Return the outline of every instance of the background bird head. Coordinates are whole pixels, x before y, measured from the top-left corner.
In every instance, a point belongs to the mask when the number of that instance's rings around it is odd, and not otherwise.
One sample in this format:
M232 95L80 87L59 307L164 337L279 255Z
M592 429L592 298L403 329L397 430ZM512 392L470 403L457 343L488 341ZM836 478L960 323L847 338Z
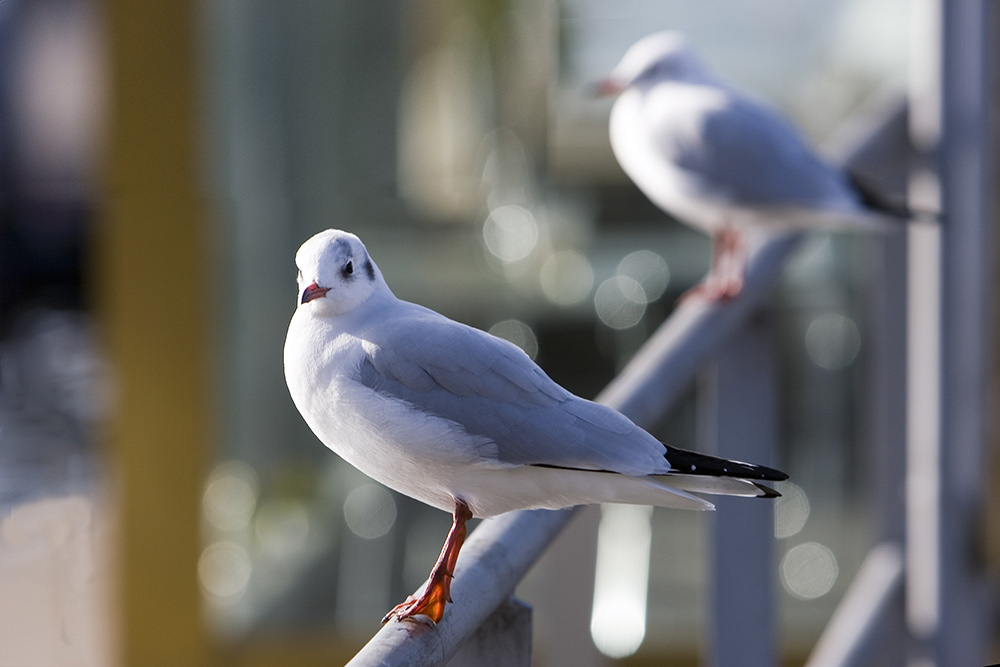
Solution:
M602 95L617 94L630 87L645 88L667 81L694 83L704 83L710 81L711 77L694 50L680 33L672 31L665 31L650 35L640 40L630 47L621 60L608 77L597 84L597 92Z

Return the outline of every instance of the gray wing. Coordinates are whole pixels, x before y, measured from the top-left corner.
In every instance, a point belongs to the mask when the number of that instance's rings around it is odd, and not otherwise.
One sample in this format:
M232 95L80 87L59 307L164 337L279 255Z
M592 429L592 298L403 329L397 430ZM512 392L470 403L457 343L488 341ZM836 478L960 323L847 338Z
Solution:
M542 465L603 470L633 474L663 473L669 468L664 457L666 447L615 410L575 396L554 382L514 344L414 305L409 315L362 334L369 352L360 367L360 381L374 391L400 399L427 413L445 418L462 426L468 432L496 442L498 463L521 465Z
M678 111L659 114L662 122L654 121L654 133L659 146L677 166L687 171L703 192L715 198L737 205L835 207L857 204L858 197L841 172L819 159L791 124L766 107L734 93L720 91L722 95L706 95L704 105L683 105L687 113L694 112L699 116L692 125L690 117L678 125ZM668 105L665 94L656 104ZM677 131L678 127L688 127L690 131Z

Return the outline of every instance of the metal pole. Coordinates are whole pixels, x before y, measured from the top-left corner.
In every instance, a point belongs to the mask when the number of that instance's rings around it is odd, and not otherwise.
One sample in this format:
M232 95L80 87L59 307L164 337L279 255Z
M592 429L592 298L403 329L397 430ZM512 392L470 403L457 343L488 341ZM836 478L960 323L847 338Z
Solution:
M909 626L917 641L913 664L962 665L984 663L992 621L988 583L982 562L981 521L984 500L988 405L993 334L992 285L995 206L991 192L997 176L990 152L997 136L989 114L990 83L992 4L978 0L928 1L916 7L925 11L916 27L925 30L914 58L927 57L914 70L911 130L918 145L937 151L937 179L919 174L921 186L913 191L939 191L943 216L940 231L915 229L911 233L911 353L907 550L907 614Z
M992 144L988 90L990 47L996 37L988 33L992 3L975 0L950 0L941 4L942 67L941 72L941 150L939 158L943 210L945 214L941 238L941 406L938 517L938 622L931 649L933 660L940 666L982 664L986 656L991 623L987 581L982 559L981 524L986 456L988 404L993 336L992 283L994 233L991 197L997 181L988 150Z
M774 542L774 507L772 503L720 497L713 499L718 510L711 518L709 648L711 664L720 667L740 665L749 667L777 665ZM717 456L771 464L778 435L777 414L777 367L771 328L764 314L754 317L729 343L703 375L702 387L706 390L701 421L706 428L707 450Z

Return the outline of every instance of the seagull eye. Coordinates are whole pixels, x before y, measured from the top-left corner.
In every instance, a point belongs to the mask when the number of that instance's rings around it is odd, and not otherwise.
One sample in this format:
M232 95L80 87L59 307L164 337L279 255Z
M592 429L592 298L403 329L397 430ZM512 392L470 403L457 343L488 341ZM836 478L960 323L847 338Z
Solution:
M342 271L345 276L353 274L353 262L349 261L344 267Z

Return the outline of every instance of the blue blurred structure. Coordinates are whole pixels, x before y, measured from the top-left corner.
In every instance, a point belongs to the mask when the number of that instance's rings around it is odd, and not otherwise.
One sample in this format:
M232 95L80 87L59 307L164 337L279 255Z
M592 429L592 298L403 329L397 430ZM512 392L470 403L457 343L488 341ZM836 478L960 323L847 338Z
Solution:
M86 239L91 232L96 196L93 186L101 96L96 23L93 5L85 0L6 3L0 4L0 431L3 435L0 457L3 461L0 500L6 504L51 492L56 488L80 490L92 480L92 462L89 452L103 408L104 374L89 317L84 311L87 300L84 273Z

